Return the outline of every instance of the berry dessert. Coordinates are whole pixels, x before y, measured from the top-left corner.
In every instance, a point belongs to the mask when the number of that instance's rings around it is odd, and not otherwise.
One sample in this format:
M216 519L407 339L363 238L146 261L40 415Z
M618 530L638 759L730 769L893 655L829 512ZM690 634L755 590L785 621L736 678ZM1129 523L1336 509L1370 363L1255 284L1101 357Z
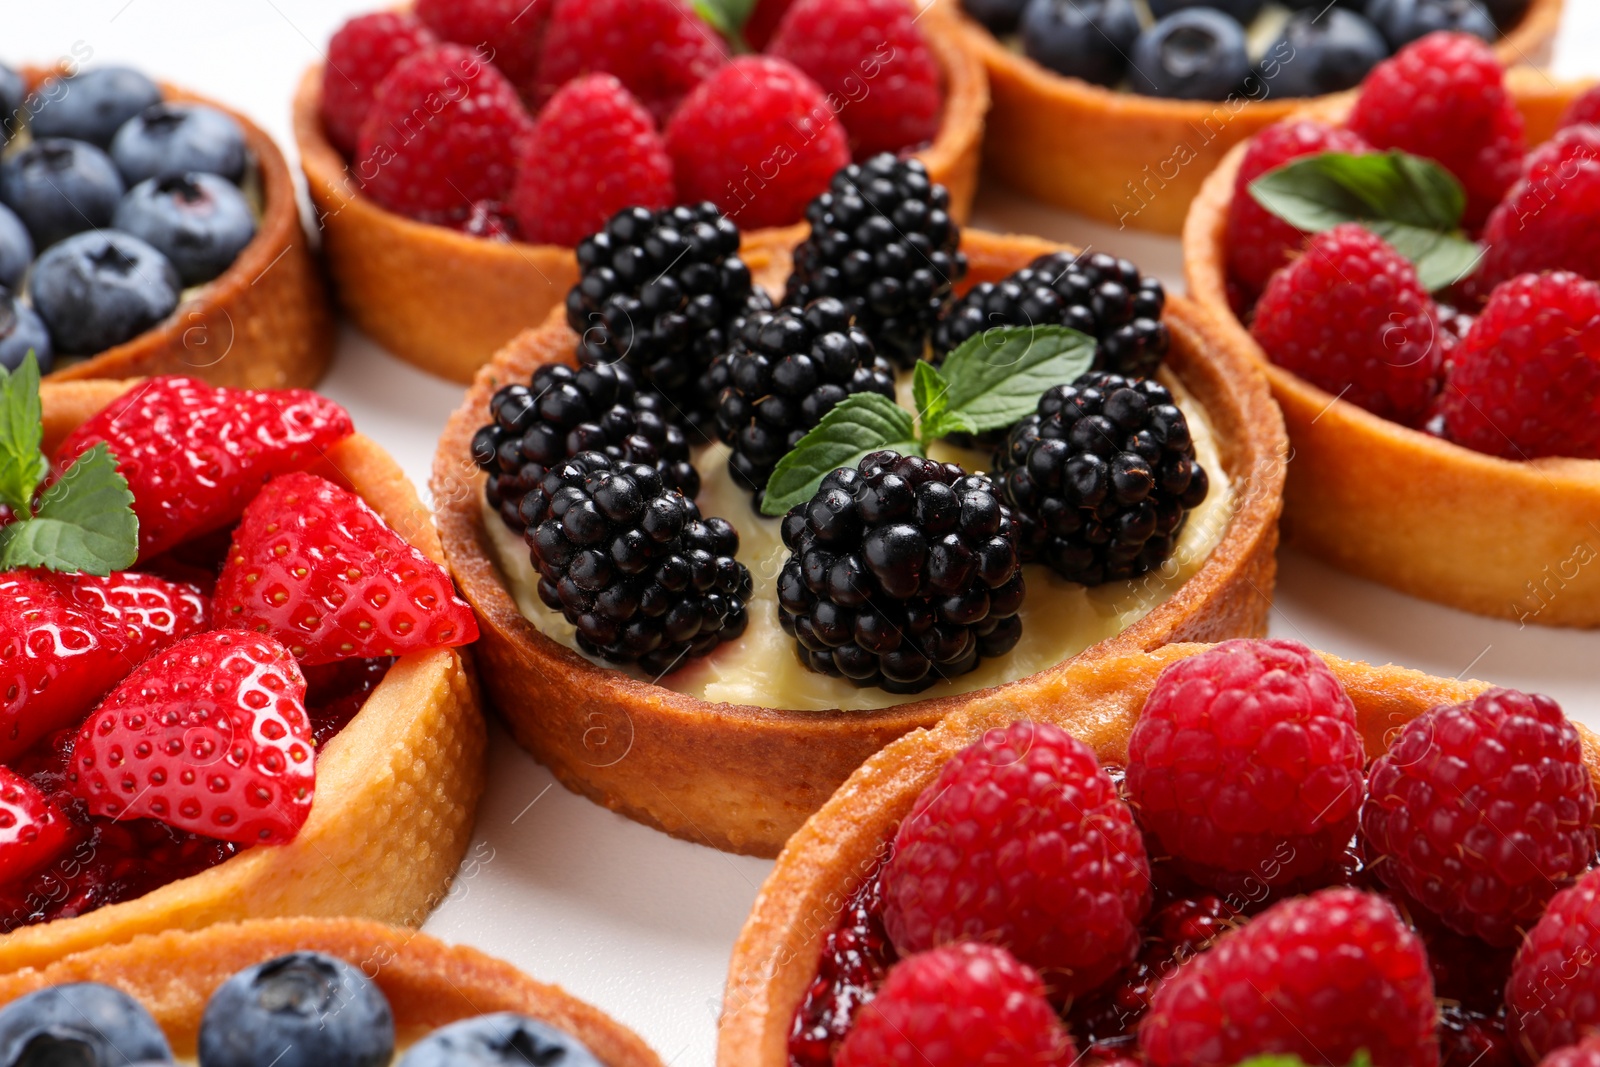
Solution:
M243 117L190 94L159 85L135 69L111 66L83 69L65 60L56 71L0 69L0 83L15 83L21 95L7 105L6 131L13 139L0 171L0 367L14 371L31 350L42 372L55 379L114 378L179 373L240 387L309 386L321 377L333 352L333 321L301 225L292 182L283 158L267 135Z
M1599 948L1595 739L1547 697L1326 657L1290 640L1241 640L1103 655L1065 665L1053 695L1025 720L1009 701L963 709L933 728L898 739L865 763L787 844L735 946L723 1008L718 1063L727 1067L847 1067L854 1064L1115 1064L1130 1067L1226 1067L1249 1062L1414 1064L1588 1062L1594 1047L1580 1045L1596 1023L1595 982L1585 964ZM987 1061L971 1049L1004 1050Z
M1263 365L1288 422L1295 452L1286 499L1296 543L1351 572L1467 611L1553 626L1600 626L1600 573L1585 565L1600 552L1592 522L1600 501L1600 338L1600 124L1579 90L1522 69L1503 71L1490 48L1471 34L1446 30L1422 36L1376 67L1351 99L1274 124L1233 151L1196 200L1183 237L1189 288L1218 319L1231 347Z
M584 273L568 297L566 318L527 332L486 366L448 427L435 460L435 492L450 564L485 628L486 678L521 742L571 787L639 820L726 849L771 855L821 796L886 739L995 692L1026 702L1061 663L1104 641L1155 646L1180 633L1248 634L1260 626L1266 586L1279 463L1273 416L1253 383L1210 359L1204 325L1131 264L1024 239L961 233L946 211L950 196L919 161L883 155L843 167L807 210L813 231L777 269L745 260L738 229L711 206L624 209L578 246ZM1046 288L1037 317L973 328L973 293L1020 290L1025 278ZM769 769L752 783L751 760Z
M767 244L791 246L809 205L843 165L885 153L919 159L952 193L944 209L964 219L975 191L987 87L979 60L957 43L958 32L948 13L923 10L912 0L769 0L762 4L704 4L681 0L542 0L517 7L487 0L469 4L419 3L414 10L358 15L333 35L325 65L306 72L295 102L296 137L342 304L361 327L397 355L462 382L519 331L541 324L588 266L579 246L624 207L655 211L705 205L744 232L751 256Z
M39 383L36 360L28 355L15 373L0 372L0 401L12 416L0 430L0 495L9 519L0 532L0 825L0 971L46 963L68 953L168 929L275 914L350 914L417 923L442 893L465 850L483 777L484 729L460 647L477 638L476 622L439 563L430 518L390 458L355 432L343 408L306 390L246 391L171 375L137 382Z
M436 1067L448 1064L549 1064L564 1067L661 1067L661 1061L635 1034L593 1007L473 949L449 945L412 930L352 919L289 918L222 923L79 952L38 969L0 976L0 1053L7 1063L43 1062L81 1064L85 1067L196 1062L207 1067L256 1067L273 1061L285 1067Z
M1342 0L1337 4L1245 0L940 0L941 6L959 12L964 39L988 69L994 103L988 118L986 166L1008 184L1046 202L1127 227L1177 234L1202 182L1233 146L1288 118L1300 108L1352 88L1378 64L1430 31L1451 30L1486 40L1505 64L1537 62L1547 54L1560 22L1563 0Z

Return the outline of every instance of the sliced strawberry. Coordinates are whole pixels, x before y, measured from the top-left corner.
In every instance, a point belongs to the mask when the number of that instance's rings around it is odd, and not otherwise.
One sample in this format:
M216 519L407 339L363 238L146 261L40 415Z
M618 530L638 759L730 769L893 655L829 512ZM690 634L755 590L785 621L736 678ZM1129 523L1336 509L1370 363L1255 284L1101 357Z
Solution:
M0 885L7 884L45 867L64 850L70 840L70 827L67 819L51 805L41 791L29 781L0 765Z
M341 659L393 656L435 648L467 644L477 639L478 629L470 608L456 596L449 577L441 567L395 533L361 498L311 474L287 475L270 483L244 513L216 589L218 619L227 625L269 633L288 645L302 664L321 664Z
M311 811L315 782L314 745L304 704L306 682L289 651L268 635L221 629L189 637L143 663L108 696L83 725L74 744L70 774L74 790L96 816L155 818L176 828L243 844L284 844L294 839Z
M305 390L244 390L213 386L190 377L168 376L142 382L78 428L58 448L54 462L62 469L98 442L106 442L135 497L134 508L140 524L140 558L145 561L190 538L222 527L238 517L263 483L278 474L307 469L331 446L354 432L349 415L338 404Z
M196 587L137 573L114 573L107 578L18 570L0 574L0 761L9 761L50 732L75 727L97 702L146 655L208 625L209 604Z

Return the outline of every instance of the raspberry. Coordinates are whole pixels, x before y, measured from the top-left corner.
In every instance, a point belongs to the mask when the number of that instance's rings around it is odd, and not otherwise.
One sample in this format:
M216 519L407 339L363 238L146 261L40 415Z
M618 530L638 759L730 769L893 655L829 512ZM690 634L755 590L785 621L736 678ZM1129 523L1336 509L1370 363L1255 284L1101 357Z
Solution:
M711 200L744 230L799 222L809 202L827 188L834 173L851 160L846 133L817 84L789 63L761 55L737 57L699 84L686 98L666 128L667 145L674 164L680 202Z
M1545 270L1567 270L1600 281L1600 126L1581 125L1560 131L1555 138L1535 149L1528 157L1520 177L1490 216L1482 234L1486 248L1480 268L1462 285L1467 295L1482 300L1497 285L1517 275Z
M1257 305L1250 331L1272 361L1316 386L1393 421L1414 426L1426 415L1438 388L1443 352L1435 303L1418 280L1414 266L1380 238L1356 224L1346 223L1312 237L1304 254L1274 275Z
M1128 794L1142 824L1196 881L1228 893L1242 889L1249 880L1278 887L1315 873L1331 863L1354 832L1363 793L1363 751L1354 706L1329 668L1307 647L1288 640L1234 640L1172 664L1161 673L1130 736L1127 778Z
M1405 725L1388 752L1372 764L1370 795L1361 813L1362 830L1374 869L1385 882L1403 890L1455 931L1473 934L1494 945L1514 945L1523 929L1536 920L1557 888L1587 870L1595 856L1596 838L1591 822L1596 802L1577 731L1552 699L1496 688L1464 704L1433 709Z
M1555 1049L1546 1054L1539 1062L1538 1067L1600 1067L1600 1035L1587 1037L1579 1043Z
M849 899L839 920L824 941L817 971L793 1019L788 1044L790 1067L832 1067L835 1045L849 1030L859 1009L875 995L888 969L897 958L882 925L882 870L880 866Z
M518 148L531 123L509 80L472 51L459 45L447 44L423 49L400 61L379 84L361 132L356 170L366 192L388 209L425 221L446 222L469 216L477 200L503 200L510 188L518 156Z
M757 0L753 10L742 29L742 35L747 44L755 51L764 51L771 40L788 9L794 4L795 0Z
M1563 129L1585 124L1600 125L1600 85L1591 88L1572 101L1562 116L1559 125Z
M321 114L326 133L334 145L347 156L356 153L361 126L370 108L375 88L399 61L414 52L435 42L433 34L409 13L378 12L349 19L329 41L323 77Z
M651 113L659 125L664 125L686 95L727 61L726 46L721 37L694 12L685 0L555 0L541 55L539 100L547 99L565 83L586 73L599 72L614 74Z
M1591 870L1571 887L1556 893L1542 916L1527 933L1515 957L1505 992L1507 1031L1527 1064L1557 1049L1577 1042L1600 1027L1600 940L1600 870Z
M1135 958L1141 939L1139 925L1151 904L1150 868L1133 815L1088 747L1054 725L1019 722L991 732L948 762L934 783L925 789L897 833L885 874L885 925L896 948L906 954L961 940L981 940L1002 945L1043 974L1057 996L1079 995L1095 988Z
M916 21L921 14L909 0L797 0L784 16L767 52L794 64L817 82L839 105L838 115L847 130L854 158L864 159L882 151L896 153L931 142L938 133L943 106L940 68Z
M1397 149L1436 160L1452 172L1465 186L1467 202L1464 224L1471 230L1480 226L1516 178L1525 152L1523 120L1504 84L1502 67L1485 41L1466 33L1435 32L1405 47L1392 58L1379 64L1368 76L1348 120L1348 127L1378 149Z
M1267 211L1251 196L1248 186L1262 175L1300 157L1326 152L1367 153L1372 149L1359 134L1312 119L1297 119L1280 122L1264 129L1250 141L1236 179L1226 227L1227 263L1231 278L1243 285L1252 297L1262 291L1275 271L1284 266L1305 242L1306 233Z
M1246 925L1225 934L1158 988L1139 1032L1139 1047L1153 1067L1226 1067L1261 1054L1297 1055L1307 1062L1347 1064L1362 1050L1383 1067L1435 1067L1438 1061L1434 990L1423 945L1385 898L1357 890L1336 888L1280 902Z
M1448 384L1440 399L1446 436L1459 444L1492 455L1520 458L1554 455L1600 459L1600 285L1570 273L1560 272L1543 275L1523 275L1499 286L1454 353Z
M475 49L485 45L484 60L493 63L522 93L531 95L536 83L540 45L551 10L551 0L416 0L415 15L441 39Z
M670 157L650 115L614 76L596 73L568 83L543 107L524 145L509 203L525 241L573 246L590 234L600 231L612 215L630 205L656 209L671 206L675 195Z
M967 1067L977 1064L995 1067L1065 1067L1076 1059L1072 1041L1045 996L1039 975L1002 948L969 942L932 950L896 963L875 998L862 1009L834 1058L835 1067Z
M1518 1067L1517 1056L1505 1032L1503 1019L1497 1014L1487 1015L1471 1011L1450 1003L1441 1003L1437 1033L1440 1052L1440 1067ZM1578 1063L1568 1067L1585 1067Z

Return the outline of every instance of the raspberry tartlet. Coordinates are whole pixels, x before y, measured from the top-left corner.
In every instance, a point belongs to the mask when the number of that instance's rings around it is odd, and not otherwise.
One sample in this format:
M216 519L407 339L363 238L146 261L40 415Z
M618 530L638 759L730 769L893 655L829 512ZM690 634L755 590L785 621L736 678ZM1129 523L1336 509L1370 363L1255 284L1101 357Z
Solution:
M1233 150L1195 200L1183 237L1189 291L1216 319L1228 346L1264 367L1295 445L1286 492L1285 532L1291 542L1353 573L1462 610L1544 625L1600 626L1600 572L1588 565L1600 548L1593 522L1600 505L1600 461L1588 431L1595 388L1585 383L1600 360L1593 301L1600 265L1581 245L1591 230L1595 183L1580 166L1600 128L1564 117L1585 87L1555 83L1528 69L1499 72L1486 52L1449 35L1434 35L1374 73L1384 91L1331 104L1280 124ZM1309 237L1240 190L1340 156L1371 160L1375 139L1458 172L1464 265L1436 277L1371 232L1372 227L1348 223ZM1463 109L1455 120L1436 110L1405 132L1405 116L1436 58L1463 84L1426 106ZM1450 135L1431 147L1428 132L1471 124L1482 167L1448 159ZM1336 263L1342 284L1336 287L1324 272ZM1555 330L1530 328L1547 319Z
M1324 656L1292 641L1241 640L1081 658L1059 673L1053 699L1035 704L1028 719L1009 700L988 700L892 744L865 763L786 846L735 946L720 1025L718 1063L769 1067L841 1067L869 1063L962 1063L960 1047L1004 1049L1018 1063L1232 1064L1266 1054L1380 1063L1531 1062L1580 1038L1593 997L1569 956L1594 952L1596 739L1548 698Z
M468 13L439 3L351 20L330 45L339 69L311 68L302 79L293 107L296 137L340 303L362 328L392 352L435 373L462 382L517 333L542 322L578 277L572 246L619 207L715 201L746 229L753 260L761 245L793 243L804 205L841 163L886 149L916 154L951 191L952 211L964 220L974 194L988 94L981 63L961 45L953 23L939 12L916 13L909 0L879 0L863 5L807 0L759 55L742 55L709 24L684 0L585 4L569 2L482 5L483 26L460 24ZM452 122L447 105L463 93L434 91L442 78L477 99L472 120L484 133L440 136L441 159L408 164L406 147L425 126ZM772 142L776 130L793 131L795 144Z
M570 295L566 314L520 336L483 369L442 436L432 480L447 557L485 632L478 647L492 697L522 743L574 790L648 825L726 850L771 855L832 788L886 741L996 693L1025 705L1049 689L1063 662L1097 643L1147 649L1175 639L1260 632L1269 606L1282 441L1257 375L1215 353L1206 321L1125 260L1076 254L1037 239L968 232L959 241L919 163L882 156L842 171L812 208L813 234L752 279L731 232L697 241L656 285L676 287L676 275L724 278L696 300L713 324L683 333L674 312L640 303L620 268L655 249L675 260L683 228L709 224L688 209L623 211L578 250L587 274ZM899 220L898 239L854 219ZM1076 364L1050 362L1056 344L1074 345Z
M27 516L5 508L3 592L12 627L48 628L62 639L48 646L6 634L4 797L6 814L0 971L42 965L67 954L162 931L277 915L355 915L418 926L442 897L465 850L483 785L485 736L474 677L460 646L477 632L439 564L432 518L391 458L353 429L343 409L311 393L232 390L183 377L47 384L40 387L42 435L8 442L8 458L39 452L53 473ZM28 364L5 383L14 410L23 415ZM6 467L6 492L14 492L16 469Z
M576 1067L659 1067L661 1061L638 1036L594 1007L476 950L447 944L411 929L352 919L285 918L222 923L196 931L170 931L76 953L36 969L0 977L0 1006L7 1036L50 1029L58 1052L97 1051L95 1043L110 1040L120 1053L142 1049L191 1060L197 1055L211 1063L254 1063L261 1044L276 1040L268 1059L292 1043L295 1063L411 1063L419 1067L446 1062L441 1052L479 1056L482 1063L515 1051ZM98 1030L82 1028L78 1018L60 1018L58 1012L88 1005L103 1009Z
M1053 17L1045 0L939 0L959 19L966 45L981 55L989 77L993 102L989 118L990 151L984 161L998 178L1040 200L1123 226L1177 235L1203 180L1234 145L1319 98L1302 88L1283 93L1272 81L1294 73L1333 49L1288 33L1217 94L1187 99L1106 85L1123 81L1123 67L1152 68L1161 63L1136 53L1140 27L1135 5L1124 0L1102 0L1082 5L1059 0ZM1535 62L1547 54L1559 24L1563 0L1534 0L1494 36L1496 53L1506 64ZM1284 13L1274 5L1262 16L1259 0L1232 0L1203 4L1159 0L1148 7L1163 19L1247 20L1249 41L1270 41L1284 24ZM1376 58L1389 54L1390 45L1372 26L1362 25L1357 33L1335 31L1332 24L1354 20L1362 5L1341 5L1330 14L1319 5L1289 4L1311 34L1319 25L1345 49L1351 36L1372 37ZM1223 65L1217 55L1201 53L1196 39L1209 40L1217 31L1207 24L1173 27L1175 71L1210 78ZM1061 63L1075 77L1055 72L1016 43L1020 20L1039 24L1041 57L1063 48ZM1117 72L1096 77L1092 58L1081 53L1089 45L1109 53ZM1067 22L1085 41L1069 45L1051 44ZM1454 13L1482 14L1514 5L1455 5ZM1427 3L1378 4L1400 11L1419 12ZM1327 59L1332 71L1348 71L1353 58ZM1245 58L1247 35L1233 28L1241 61ZM985 23L1003 27L999 37ZM1126 24L1126 38L1112 24Z
M309 387L324 375L333 353L335 325L326 292L302 225L290 170L274 141L246 117L186 89L154 81L131 69L64 64L57 70L28 67L15 76L15 101L5 85L8 139L26 130L33 145L9 156L0 252L3 284L30 302L20 303L7 291L0 366L13 366L24 349L45 347L24 336L32 327L54 342L51 380L116 379L159 374L190 374L221 385L255 388ZM139 292L137 313L123 299L117 316L80 307L84 290L98 286L97 268L116 289L131 262L140 264L135 276L158 293ZM16 238L39 257L28 271L28 257L13 266ZM47 260L62 281L44 293ZM86 242L85 248L60 251L62 239Z

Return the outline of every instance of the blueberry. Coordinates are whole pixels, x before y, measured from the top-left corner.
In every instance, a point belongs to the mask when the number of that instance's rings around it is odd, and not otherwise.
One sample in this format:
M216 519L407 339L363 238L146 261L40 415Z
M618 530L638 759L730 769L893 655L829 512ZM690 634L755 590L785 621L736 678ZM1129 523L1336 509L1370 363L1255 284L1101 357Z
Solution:
M30 119L35 138L60 137L86 141L102 148L108 146L122 125L161 99L161 90L150 78L131 68L110 66L92 69L68 78L52 77L41 84L38 93L41 102Z
M36 262L28 284L32 305L48 326L57 354L92 354L128 340L164 319L177 305L182 283L167 258L140 238L113 230L99 230L76 235L48 249Z
M1367 18L1374 24L1394 51L1434 31L1453 30L1473 34L1485 40L1493 40L1496 35L1494 22L1478 0L1369 0L1366 9Z
M1149 0L1149 7L1154 17L1159 20L1180 10L1207 7L1218 10L1236 19L1243 25L1249 25L1260 13L1267 0Z
M53 365L53 348L44 322L32 308L23 303L12 293L0 289L0 366L11 372L19 367L30 350L34 352L41 374L49 372Z
M34 256L35 248L27 229L15 213L5 206L0 205L0 286L13 290L17 289L22 278Z
M1015 32L1024 10L1028 4L1028 0L962 0L962 7L968 15L982 24L994 35L1006 35Z
M97 983L76 983L45 988L15 1000L0 1011L0 1067L67 1065L74 1067L122 1067L142 1061L172 1062L172 1052L162 1031L144 1007L121 990Z
M178 272L185 286L202 284L225 271L254 236L256 223L247 200L235 185L213 174L191 173L143 180L126 193L113 216L114 227L139 237L166 255Z
M1143 32L1135 43L1129 68L1132 90L1145 95L1177 99L1220 100L1238 88L1250 73L1244 30L1238 20L1213 8L1194 7L1171 14Z
M1351 11L1335 7L1322 12L1300 11L1291 16L1279 38L1266 52L1267 57L1289 57L1277 65L1274 77L1263 76L1275 96L1306 97L1342 91L1357 86L1370 70L1389 55L1389 48L1384 38L1367 19Z
M125 188L115 165L100 149L84 142L60 139L46 139L33 142L0 165L0 199L15 212L29 231L36 248L43 249L64 238L85 230L108 225Z
M386 1067L393 1055L395 1034L392 1011L382 992L358 968L339 958L302 950L250 967L230 977L212 996L202 1018L198 1042L198 1059L201 1067L261 1067L270 1063L280 1067Z
M524 1067L528 1064L539 1064L548 1067L603 1067L589 1049L575 1038L544 1023L511 1012L503 1012L468 1019L437 1030L412 1046L399 1062L398 1067Z
M235 119L218 110L198 104L160 103L147 109L120 129L109 148L112 157L129 185L150 178L195 171L220 175L236 184L243 176L248 158L243 130Z
M1131 0L1030 0L1020 22L1024 53L1046 68L1100 85L1113 86L1121 82L1126 72L1128 50L1139 35L1141 26Z
M21 112L26 95L25 84L17 71L4 63L0 63L0 144L5 143L19 128L23 120Z

